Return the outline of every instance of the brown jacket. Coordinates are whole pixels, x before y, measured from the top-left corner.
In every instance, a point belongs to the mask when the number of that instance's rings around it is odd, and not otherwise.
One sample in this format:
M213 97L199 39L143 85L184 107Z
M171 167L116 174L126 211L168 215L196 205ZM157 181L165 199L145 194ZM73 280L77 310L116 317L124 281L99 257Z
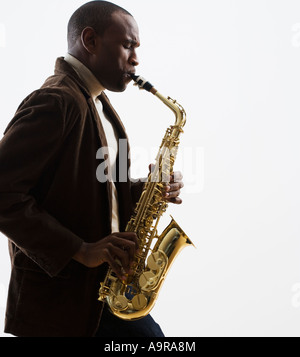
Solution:
M12 267L6 312L5 331L18 336L92 336L98 326L102 308L102 304L97 300L99 285L107 268L104 264L98 268L89 269L71 259L83 241L94 242L110 234L111 208L110 182L100 183L96 177L96 169L102 162L96 158L96 153L99 148L107 145L102 125L92 99L84 85L70 66L61 57L56 62L55 74L46 80L42 87L28 96L21 104L15 116L10 123L0 144L0 231L8 237ZM125 182L116 182L119 200L120 230L124 229L141 190L141 183L134 184L129 179ZM117 128L120 138L127 138L122 124L106 96L102 93L101 98L104 109Z

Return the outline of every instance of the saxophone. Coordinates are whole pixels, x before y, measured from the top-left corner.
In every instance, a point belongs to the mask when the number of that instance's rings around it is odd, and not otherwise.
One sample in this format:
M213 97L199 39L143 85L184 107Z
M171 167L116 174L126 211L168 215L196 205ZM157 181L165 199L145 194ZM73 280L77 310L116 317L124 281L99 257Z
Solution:
M163 139L156 158L155 166L148 178L134 212L127 225L125 231L135 232L138 237L139 249L135 256L132 268L133 274L127 276L126 282L120 281L110 267L104 280L100 285L98 300L107 302L113 315L125 320L135 320L148 315L155 303L164 280L175 258L184 247L193 244L173 218L169 224L159 236L157 232L157 226L160 218L166 210L168 205L162 197L163 188L169 181L173 168L179 143L179 138L186 121L186 113L182 106L170 97L166 98L157 91L150 83L140 76L131 75L136 85L152 93L174 112L176 119L176 123L168 128Z

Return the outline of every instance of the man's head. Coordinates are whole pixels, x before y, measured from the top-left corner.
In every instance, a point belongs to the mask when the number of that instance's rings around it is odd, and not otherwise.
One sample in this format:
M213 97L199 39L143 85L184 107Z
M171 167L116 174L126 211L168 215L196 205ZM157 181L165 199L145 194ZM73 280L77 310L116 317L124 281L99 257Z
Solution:
M68 52L84 63L89 68L104 87L109 90L119 92L125 90L127 85L130 81L130 73L134 73L135 68L138 64L138 60L136 54L136 49L139 45L139 32L137 24L131 14L124 9L116 5L109 2L96 0L85 4L75 11L68 24Z

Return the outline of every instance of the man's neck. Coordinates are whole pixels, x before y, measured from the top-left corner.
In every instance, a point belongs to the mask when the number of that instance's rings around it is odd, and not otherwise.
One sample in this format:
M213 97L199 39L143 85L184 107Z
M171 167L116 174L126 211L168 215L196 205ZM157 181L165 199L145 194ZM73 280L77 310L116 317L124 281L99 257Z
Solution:
M65 57L64 56L64 60L70 64L76 72L80 78L85 84L94 100L100 95L105 88L102 85L94 75L84 64L71 54L67 53Z

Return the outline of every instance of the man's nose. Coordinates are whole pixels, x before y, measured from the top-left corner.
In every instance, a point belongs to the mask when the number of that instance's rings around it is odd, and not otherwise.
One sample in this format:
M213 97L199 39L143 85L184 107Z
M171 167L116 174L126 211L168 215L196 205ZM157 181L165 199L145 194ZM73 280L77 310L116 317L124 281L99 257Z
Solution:
M138 66L139 64L139 60L135 52L134 52L132 56L130 58L130 64L134 66Z

